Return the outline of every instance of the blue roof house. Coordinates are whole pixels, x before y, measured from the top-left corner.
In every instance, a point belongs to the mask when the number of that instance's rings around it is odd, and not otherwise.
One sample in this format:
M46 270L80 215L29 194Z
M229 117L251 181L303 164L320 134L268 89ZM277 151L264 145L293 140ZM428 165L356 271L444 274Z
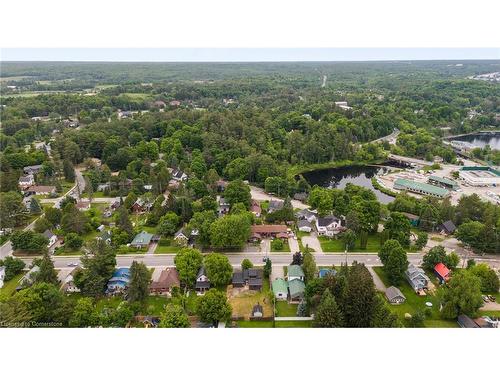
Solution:
M127 288L130 281L130 273L128 268L117 268L113 274L112 278L108 281L106 293L109 294L119 294L123 292Z

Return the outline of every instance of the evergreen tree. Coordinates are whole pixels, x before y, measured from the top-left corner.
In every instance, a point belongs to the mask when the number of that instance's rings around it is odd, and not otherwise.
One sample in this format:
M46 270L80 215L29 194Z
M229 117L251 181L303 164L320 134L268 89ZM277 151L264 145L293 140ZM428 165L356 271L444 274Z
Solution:
M48 251L45 251L43 256L40 261L36 262L39 267L39 271L35 273L34 281L37 283L47 283L56 285L59 285L59 281L57 275L58 274L54 267L54 265L49 255Z
M147 267L142 262L140 263L133 261L130 270L130 282L128 288L128 300L131 302L145 302L145 301L149 294L149 285L151 281L151 275Z
M314 317L313 325L316 327L333 328L337 327L341 327L344 325L344 321L342 313L337 304L329 289L326 289L324 292L320 303L316 310Z

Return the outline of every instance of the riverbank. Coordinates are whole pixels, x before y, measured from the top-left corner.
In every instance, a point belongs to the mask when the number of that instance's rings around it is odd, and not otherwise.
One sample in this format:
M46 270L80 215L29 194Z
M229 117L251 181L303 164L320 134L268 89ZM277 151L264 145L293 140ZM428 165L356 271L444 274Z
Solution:
M385 194L393 197L397 197L398 195L398 193L386 188L383 186L378 182L376 177L373 177L371 180L373 188L377 190L378 190Z

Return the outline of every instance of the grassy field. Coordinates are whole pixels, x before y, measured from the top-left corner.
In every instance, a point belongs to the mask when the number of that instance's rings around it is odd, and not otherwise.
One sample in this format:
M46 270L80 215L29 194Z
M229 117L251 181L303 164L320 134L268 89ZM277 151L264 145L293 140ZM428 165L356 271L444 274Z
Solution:
M26 272L21 272L21 273L17 275L12 279L4 283L4 285L0 290L0 297L10 297L14 292L20 280Z
M177 246L177 245L172 239L168 238L161 238L157 247L155 251L155 254L163 254L176 253L181 247Z
M277 252L279 253L290 252L290 247L288 243L288 241L284 241L284 242L282 250L273 250L272 245L271 248L271 252Z
M370 234L368 237L366 249L360 249L360 241L358 238L356 241L355 248L349 252L370 252L377 253L380 248L380 232L375 234ZM338 239L330 239L326 237L320 236L318 238L321 244L321 246L324 252L344 252L345 248L342 240Z
M293 317L297 316L297 304L290 304L286 301L277 301L276 304L276 316L281 317Z
M432 293L425 296L418 296L405 280L403 283L398 287L406 298L406 302L400 305L389 305L391 310L398 315L403 324L408 325L408 322L405 318L405 313L414 314L418 311L422 311L429 309L431 313L429 317L425 321L425 327L458 327L457 321L445 320L440 317L439 308L439 303L437 299ZM391 286L382 267L373 267L374 270L386 286ZM427 302L431 302L433 306L429 308L424 304Z
M270 298L270 292L269 280L265 279L263 281L263 287L261 292L250 291L246 291L239 295L233 297L231 294L232 290L228 288L229 299L229 303L231 304L233 312L233 316L238 317L242 316L248 319L252 311L253 306L259 303L263 308L265 317L269 317L272 316L272 302Z
M308 328L312 326L312 321L275 321L275 328ZM273 328L273 321L237 321L237 328Z

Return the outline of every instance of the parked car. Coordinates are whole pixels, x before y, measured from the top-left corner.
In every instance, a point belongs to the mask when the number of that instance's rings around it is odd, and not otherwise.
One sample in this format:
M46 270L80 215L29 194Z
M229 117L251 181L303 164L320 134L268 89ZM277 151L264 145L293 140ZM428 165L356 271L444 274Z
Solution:
M70 267L77 267L78 265L78 263L74 262L70 263L68 263L67 266Z
M489 302L489 298L485 295L482 295L482 298L484 302Z
M496 301L496 297L492 295L489 295L487 296L488 298L491 302L495 302Z

